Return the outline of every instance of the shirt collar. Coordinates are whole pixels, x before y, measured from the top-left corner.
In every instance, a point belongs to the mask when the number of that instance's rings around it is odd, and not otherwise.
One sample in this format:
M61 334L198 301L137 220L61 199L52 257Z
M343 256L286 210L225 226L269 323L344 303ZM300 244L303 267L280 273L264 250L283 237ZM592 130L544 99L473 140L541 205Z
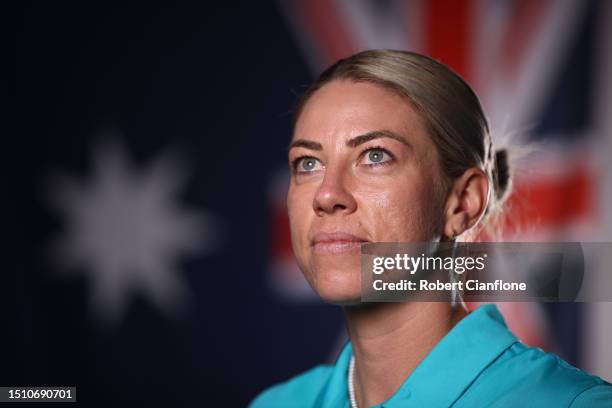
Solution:
M457 323L436 345L417 366L400 387L388 400L382 403L379 407L390 408L414 406L449 407L487 366L509 347L518 340L508 329L502 316L493 303L480 306ZM347 382L346 378L349 362L352 355L352 344L348 341L338 357L323 406L347 406Z

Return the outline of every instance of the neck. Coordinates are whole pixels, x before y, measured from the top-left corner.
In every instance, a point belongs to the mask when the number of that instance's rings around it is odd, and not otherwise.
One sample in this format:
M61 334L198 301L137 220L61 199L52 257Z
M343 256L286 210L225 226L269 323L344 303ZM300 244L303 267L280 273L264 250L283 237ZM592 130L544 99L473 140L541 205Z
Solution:
M367 305L347 306L344 310L355 362L355 390L358 406L363 407L379 404L389 398L399 387L419 363L452 328L461 319L466 315L466 311L460 306L453 310L449 304L444 302L403 302L401 303L383 303Z

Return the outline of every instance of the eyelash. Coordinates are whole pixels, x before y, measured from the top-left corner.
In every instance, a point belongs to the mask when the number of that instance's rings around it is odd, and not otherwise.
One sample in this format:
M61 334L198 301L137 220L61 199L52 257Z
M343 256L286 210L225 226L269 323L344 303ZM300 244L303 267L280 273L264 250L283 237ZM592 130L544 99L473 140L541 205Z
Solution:
M375 167L379 166L390 165L395 159L394 155L392 154L386 149L381 146L370 146L362 151L359 156L361 160L369 151L375 150L379 150L383 152L389 156L390 160L384 162L378 163L364 164L365 166L370 167ZM317 160L320 160L313 156L306 155L302 155L297 157L291 161L290 165L292 170L294 174L298 173L297 166L301 159L310 158ZM300 172L303 173L309 173L307 172Z

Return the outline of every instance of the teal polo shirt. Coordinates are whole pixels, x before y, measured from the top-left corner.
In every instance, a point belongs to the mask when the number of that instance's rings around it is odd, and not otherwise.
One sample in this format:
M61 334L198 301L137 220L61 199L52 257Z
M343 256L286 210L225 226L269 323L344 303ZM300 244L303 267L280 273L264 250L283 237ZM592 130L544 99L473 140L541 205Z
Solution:
M612 386L598 377L592 376L570 365L555 355L524 345L508 329L502 316L494 304L486 304L479 307L462 319L432 350L418 365L391 397L375 407L395 408L400 407L514 407L612 407ZM351 342L346 342L334 365L320 365L286 382L274 386L261 393L251 404L251 408L282 408L300 407L349 408L347 380L348 365L352 354Z

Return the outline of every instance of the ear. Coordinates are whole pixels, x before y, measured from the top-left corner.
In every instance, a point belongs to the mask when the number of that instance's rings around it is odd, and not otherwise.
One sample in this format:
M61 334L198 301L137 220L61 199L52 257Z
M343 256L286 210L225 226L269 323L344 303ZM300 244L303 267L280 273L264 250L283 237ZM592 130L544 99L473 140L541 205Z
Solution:
M479 168L474 167L468 169L459 177L453 181L445 206L443 228L442 232L444 236L451 238L461 234L472 227L477 224L485 210L488 200L489 183L486 174Z

